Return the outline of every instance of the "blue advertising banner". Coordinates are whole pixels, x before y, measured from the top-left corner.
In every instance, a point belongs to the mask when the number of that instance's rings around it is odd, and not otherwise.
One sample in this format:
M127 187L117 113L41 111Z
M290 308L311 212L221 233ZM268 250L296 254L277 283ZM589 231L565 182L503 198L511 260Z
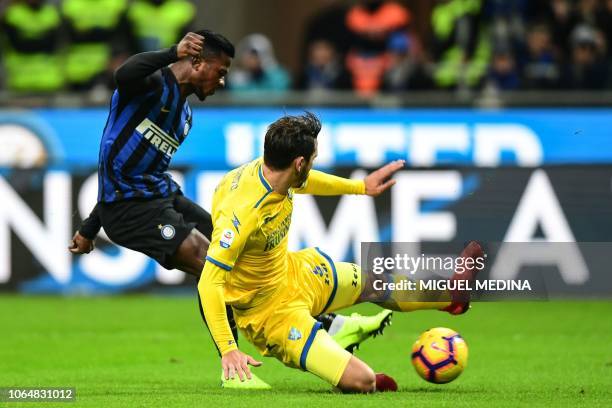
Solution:
M295 194L291 227L287 236L289 250L296 250L306 247L319 247L335 261L362 261L361 242L416 242L415 253L433 243L460 245L474 239L486 244L503 242L524 243L554 242L563 244L529 255L524 263L545 268L547 276L583 294L612 294L612 277L609 266L612 237L612 165L601 166L565 166L535 169L514 167L489 169L459 168L433 169L405 169L395 174L396 183L391 190L376 198L356 195L337 197L317 197ZM143 254L114 245L102 229L98 236L96 249L88 255L74 256L66 249L71 237L81 220L89 214L96 200L98 183L94 167L82 175L70 170L13 170L9 176L0 176L0 292L11 291L34 293L115 293L129 291L194 289L195 280L176 270L167 270ZM173 178L186 187L186 195L209 211L213 192L224 171L190 169L186 172L176 171ZM517 256L510 256L497 276L519 276L523 263L516 263ZM368 172L365 168L333 169L338 176L361 178ZM569 245L582 242L604 244L593 246Z
M413 167L459 166L480 167L513 166L527 167L562 164L612 163L612 135L609 128L612 117L612 109L514 109L498 111L485 111L462 109L419 110L313 109L322 119L324 126L319 139L319 167L349 166L375 167L390 159L404 158ZM39 109L28 111L0 110L0 167L36 167L43 166L76 168L96 166L100 136L106 121L106 108L90 109ZM221 170L237 166L258 156L263 148L262 141L267 125L285 113L300 113L296 110L286 111L281 108L251 109L225 108L199 108L194 110L194 124L189 136L174 158L172 165Z

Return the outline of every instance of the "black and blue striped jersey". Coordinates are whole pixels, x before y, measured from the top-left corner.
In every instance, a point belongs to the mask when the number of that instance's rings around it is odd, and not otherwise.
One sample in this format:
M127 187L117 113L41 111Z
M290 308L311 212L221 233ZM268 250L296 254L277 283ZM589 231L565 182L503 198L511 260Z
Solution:
M192 122L192 112L186 99L181 96L179 85L172 71L166 66L176 60L176 47L162 51L139 54L131 58L117 71L115 76L118 88L113 94L110 105L110 111L102 137L99 155L98 184L98 202L112 202L135 198L166 197L176 192L180 192L180 188L167 172L171 159L189 132Z

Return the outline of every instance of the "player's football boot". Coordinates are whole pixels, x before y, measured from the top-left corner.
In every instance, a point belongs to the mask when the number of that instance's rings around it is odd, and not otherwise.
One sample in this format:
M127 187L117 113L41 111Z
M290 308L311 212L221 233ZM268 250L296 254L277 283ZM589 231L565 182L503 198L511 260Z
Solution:
M241 381L238 375L236 374L233 379L226 380L224 375L222 371L221 378L221 388L231 389L258 390L268 390L272 388L271 386L262 380L253 373L253 370L251 370L252 379L245 379L245 381Z
M397 391L398 387L396 381L391 377L383 373L378 373L375 375L376 379L376 392L393 392Z
M470 293L466 290L452 290L454 291L449 291L451 296L451 305L439 310L450 313L452 315L457 315L462 314L468 311L470 306ZM469 241L460 254L459 257L466 259L471 258L475 260L478 258L484 259L484 251L481 244L475 241ZM463 272L456 271L451 278L451 280L465 280L470 282L474 282L480 269L476 267L476 263L474 260L474 267L470 268L466 268Z
M380 334L382 335L385 327L391 324L392 311L386 309L373 316L363 316L355 312L349 316L342 316L344 320L341 328L331 337L342 347L352 353L357 349L361 343L370 337L375 337Z

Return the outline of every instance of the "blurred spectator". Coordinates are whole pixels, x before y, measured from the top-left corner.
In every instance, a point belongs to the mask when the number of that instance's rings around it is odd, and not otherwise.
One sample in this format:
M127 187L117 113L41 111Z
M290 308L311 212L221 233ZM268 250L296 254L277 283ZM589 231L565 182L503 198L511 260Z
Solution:
M423 90L432 88L433 84L431 78L426 71L423 63L422 52L419 47L409 36L404 33L396 33L391 36L388 46L388 68L384 74L383 83L383 90L391 92L396 92L410 90Z
M390 58L387 52L387 46L392 35L397 32L406 32L411 16L410 12L403 6L394 1L368 0L356 5L350 9L346 17L347 25L353 37L352 46L347 56L347 68L352 73L354 89L361 93L368 94L376 91L381 87L384 74L389 67Z
M340 56L332 43L323 39L319 39L310 43L308 54L308 58L303 72L298 81L297 88L305 90L342 90L351 89L352 84L350 74L346 69Z
M230 90L234 92L269 91L282 91L287 90L290 84L289 76L286 70L279 65L275 57L273 48L269 39L265 36L261 34L251 34L243 39L238 45L236 53L236 66L229 72L228 82Z
M61 89L64 83L64 77L62 73L62 62L59 55L60 47L61 18L58 9L51 2L43 0L24 0L13 2L7 6L1 19L0 24L3 48L2 53L6 78L5 82L8 89L21 92L51 92Z
M608 59L612 59L612 0L603 0L603 6L599 14L599 26L604 36L607 46L606 50Z
M494 51L492 60L488 76L488 85L499 90L517 90L520 85L520 78L515 58L509 47L500 44Z
M597 26L599 9L600 7L599 0L579 0L576 9L577 13L578 23L582 23L593 27Z
M132 51L130 47L130 31L126 20L127 0L63 0L61 6L62 13L69 43L67 49L65 63L65 74L69 87L74 90L91 89L95 84L112 85L112 73Z
M438 66L435 73L435 81L438 87L445 88L456 88L475 87L479 85L486 74L491 52L490 39L485 27L481 24L482 10L482 0L438 0L432 12L432 25Z
M484 7L484 13L489 22L492 27L491 32L493 44L503 44L502 48L514 47L522 42L525 34L525 21L527 14L528 4L527 0L490 0L485 2Z
M557 56L551 38L551 34L547 26L542 24L538 24L530 28L526 41L526 49L523 53L520 63L521 69L521 78L524 88L533 89L550 89L558 87L561 74Z
M305 65L310 53L310 47L313 42L320 40L324 40L331 44L340 57L343 59L350 45L350 34L346 26L346 17L348 9L343 0L326 0L326 4L323 8L308 19L306 23L302 48L302 65Z
M571 38L572 44L572 63L567 65L562 85L564 88L588 90L598 90L603 89L606 84L607 79L608 69L603 57L602 49L598 46L597 32L587 25L579 25L574 31Z
M569 39L572 31L578 20L578 17L573 8L573 6L570 0L550 0L550 9L548 13L548 24L550 24L552 36L556 45L561 52L564 58L569 58L570 52L570 43Z
M189 0L134 0L128 10L128 19L132 27L133 33L136 39L137 43L138 52L150 51L171 46L179 41L186 32L190 31L191 27L196 15L196 8Z

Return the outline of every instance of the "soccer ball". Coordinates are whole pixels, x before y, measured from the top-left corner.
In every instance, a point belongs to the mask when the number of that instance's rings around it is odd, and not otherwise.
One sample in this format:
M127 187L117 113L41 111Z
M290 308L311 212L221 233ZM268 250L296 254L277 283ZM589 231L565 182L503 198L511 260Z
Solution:
M467 365L468 353L468 348L466 342L456 331L446 328L439 327L428 330L421 334L413 346L412 351L412 363L417 373L424 379L429 382L439 384L447 383L458 377L463 371Z

